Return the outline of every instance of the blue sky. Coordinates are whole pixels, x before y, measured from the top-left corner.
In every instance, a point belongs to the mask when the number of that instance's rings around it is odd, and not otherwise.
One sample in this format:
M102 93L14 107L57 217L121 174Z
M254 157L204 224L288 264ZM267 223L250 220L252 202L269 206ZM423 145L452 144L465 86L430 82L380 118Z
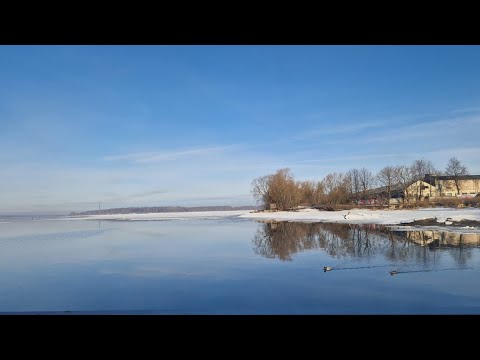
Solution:
M100 200L103 207L182 205L253 205L250 193L250 180L288 166L298 180L319 180L328 173L364 166L375 172L387 165L408 164L419 158L431 159L442 170L451 156L457 156L474 174L480 174L480 46L0 46L0 213L59 213L97 208Z

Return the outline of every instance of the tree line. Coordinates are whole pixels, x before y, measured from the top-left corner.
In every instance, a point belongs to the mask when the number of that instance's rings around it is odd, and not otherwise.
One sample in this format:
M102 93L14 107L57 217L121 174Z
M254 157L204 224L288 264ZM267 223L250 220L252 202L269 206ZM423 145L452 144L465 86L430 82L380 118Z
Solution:
M68 216L89 215L99 215L122 214L138 214L155 213L178 212L192 212L215 211L249 210L254 210L257 208L254 206L205 206L191 207L169 206L162 207L138 207L116 208L107 209L99 210L93 210L78 212L70 212Z
M389 199L394 188L406 189L413 181L424 179L425 174L446 175L454 176L456 189L460 193L457 177L469 174L468 169L457 158L451 157L444 171L437 169L430 160L414 160L410 166L403 165L387 166L375 173L364 167L360 168L354 168L344 173L340 172L329 173L321 181L297 181L289 168L278 169L275 173L259 177L253 180L251 184L251 191L257 203L267 208L273 203L278 210L286 210L302 205L308 206L323 205L329 205L333 206L350 204L367 197L368 191L383 186ZM406 194L407 197L414 194Z

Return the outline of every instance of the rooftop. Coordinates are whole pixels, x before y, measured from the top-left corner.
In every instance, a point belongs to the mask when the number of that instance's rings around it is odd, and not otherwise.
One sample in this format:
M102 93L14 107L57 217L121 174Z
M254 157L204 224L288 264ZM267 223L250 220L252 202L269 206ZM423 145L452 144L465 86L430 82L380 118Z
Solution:
M455 176L449 175L435 175L425 174L424 181L431 180L429 179L448 180L454 180L455 178ZM458 176L457 179L462 180L476 180L476 179L480 180L480 175L460 175L462 176Z

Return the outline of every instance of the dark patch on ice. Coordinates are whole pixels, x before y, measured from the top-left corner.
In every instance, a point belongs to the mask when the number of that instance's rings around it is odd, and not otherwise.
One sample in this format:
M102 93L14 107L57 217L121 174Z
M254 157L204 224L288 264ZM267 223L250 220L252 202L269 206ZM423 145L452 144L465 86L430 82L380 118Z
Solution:
M427 219L417 220L410 222L402 222L399 226L426 226L455 227L465 227L467 226L472 227L476 227L480 228L480 221L476 220L465 220L467 219L456 221L452 220L448 217L446 222L440 222L435 218L431 218Z

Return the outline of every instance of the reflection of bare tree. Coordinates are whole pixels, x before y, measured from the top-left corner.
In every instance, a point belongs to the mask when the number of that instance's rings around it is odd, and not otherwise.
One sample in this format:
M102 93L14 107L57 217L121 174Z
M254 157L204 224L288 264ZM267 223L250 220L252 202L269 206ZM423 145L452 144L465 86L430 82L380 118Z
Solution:
M291 255L297 252L319 248L318 241L316 237L315 224L301 224L304 226L294 226L297 224L283 222L277 223L265 223L259 227L254 239L254 252L268 258L279 258L282 260L291 260Z
M267 222L259 226L253 241L255 253L268 258L277 258L288 261L292 259L292 255L301 251L317 249L323 249L333 257L344 257L348 256L359 257L367 257L372 256L382 251L382 248L388 247L388 239L372 231L369 226L342 224L316 223Z
M365 258L382 255L391 260L411 261L429 263L435 263L439 258L440 254L437 250L443 248L456 248L451 254L459 264L464 265L472 255L468 247L464 246L466 243L480 247L480 234L457 234L441 232L423 231L393 232L381 226L319 223L269 222L265 222L260 225L254 237L253 244L255 253L268 258L278 258L284 261L290 261L295 253L308 250L321 249L333 257L340 258L344 257Z

